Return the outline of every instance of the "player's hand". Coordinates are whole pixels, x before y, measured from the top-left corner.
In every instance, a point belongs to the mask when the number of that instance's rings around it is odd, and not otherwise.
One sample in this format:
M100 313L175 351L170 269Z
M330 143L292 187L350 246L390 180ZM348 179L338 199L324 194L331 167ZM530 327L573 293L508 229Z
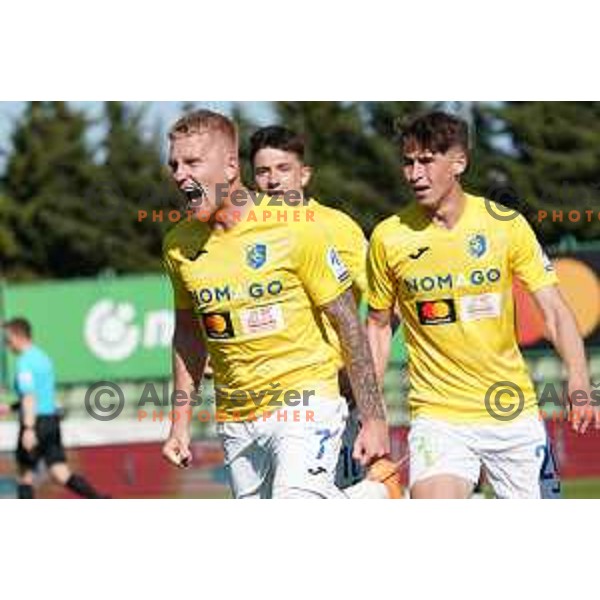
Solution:
M2 418L8 415L11 411L10 407L4 404L0 404L0 418Z
M36 434L33 429L27 429L23 431L22 438L22 445L24 449L28 452L30 452L37 446L38 442Z
M390 446L389 431L387 421L382 419L369 419L364 421L358 435L354 445L353 458L359 462L362 466L367 466L376 460L389 455L390 451Z
M179 468L184 468L188 467L192 459L192 455L190 449L190 437L188 432L172 429L169 437L163 447L162 452L164 458L173 465Z
M593 425L596 429L600 429L600 406L593 406L598 403L591 397L591 390L589 382L574 377L569 379L568 384L568 392L570 404L570 411L571 425L574 431L581 434L585 433L589 427Z

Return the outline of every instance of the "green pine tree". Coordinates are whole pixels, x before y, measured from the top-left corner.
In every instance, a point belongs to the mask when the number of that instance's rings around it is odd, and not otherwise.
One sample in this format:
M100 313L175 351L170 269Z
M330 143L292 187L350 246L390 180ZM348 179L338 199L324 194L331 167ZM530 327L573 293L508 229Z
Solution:
M109 246L110 263L114 269L120 272L129 272L155 270L160 268L160 258L163 235L168 226L167 214L169 210L179 208L177 204L178 194L174 187L160 154L161 143L158 134L148 135L144 133L145 106L136 107L122 102L105 102L104 113L107 132L102 144L104 158L102 165L103 198L105 203L104 234ZM163 214L163 221L153 221L151 217L153 210ZM140 221L140 211L146 211L148 217Z
M528 205L531 219L545 243L556 242L564 235L571 235L580 240L600 239L600 222L597 215L600 210L600 102L549 102L536 101L532 102L504 102L493 111L493 115L500 123L500 132L507 141L504 148L499 150L495 162L496 171L509 182L518 197ZM580 211L583 218L578 222L569 222L567 215L570 210ZM552 222L552 210L563 211L563 221ZM594 219L588 224L584 210L594 210ZM547 210L550 217L540 221L537 214L541 210Z
M279 119L283 124L303 133L307 139L309 163L313 165L315 174L311 187L312 193L328 204L341 208L354 217L368 233L377 222L395 212L408 198L400 173L399 164L400 157L394 137L398 126L407 115L415 112L421 108L418 103L278 102L275 106Z
M12 135L12 151L8 160L4 182L5 192L18 206L13 233L20 249L18 271L29 276L66 277L94 274L105 264L105 258L98 249L100 238L93 207L86 200L92 191L98 170L86 140L87 121L83 114L63 102L30 102Z
M22 255L23 251L15 234L18 216L18 211L14 201L6 196L0 195L0 255L2 258L2 264L0 274L0 278L4 277L8 274L18 273L21 268Z

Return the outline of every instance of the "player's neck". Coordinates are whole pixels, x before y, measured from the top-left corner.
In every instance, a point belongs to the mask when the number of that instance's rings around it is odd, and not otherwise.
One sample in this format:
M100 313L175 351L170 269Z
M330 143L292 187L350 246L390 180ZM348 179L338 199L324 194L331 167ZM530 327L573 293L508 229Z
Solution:
M229 192L224 199L223 207L217 211L213 217L209 222L210 227L217 231L228 231L244 220L247 214L253 207L248 190L245 189L240 180L238 180L229 186ZM237 194L241 191L246 192L246 202L240 202L239 200L234 204L232 201L233 194Z
M23 341L19 346L17 350L17 354L21 355L31 349L33 345L33 341Z
M446 197L442 198L438 204L429 211L429 215L433 223L441 228L451 230L455 228L463 214L466 206L466 196L462 188L458 187L450 192Z

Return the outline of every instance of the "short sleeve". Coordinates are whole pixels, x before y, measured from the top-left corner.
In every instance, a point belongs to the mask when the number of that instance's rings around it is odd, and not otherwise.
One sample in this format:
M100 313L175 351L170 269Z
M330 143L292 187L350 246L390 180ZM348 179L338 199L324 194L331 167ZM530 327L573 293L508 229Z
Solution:
M386 249L381 232L375 229L369 245L366 268L367 278L367 298L369 306L376 310L384 310L392 308L395 303L395 286L389 270Z
M510 266L513 274L521 280L531 294L542 288L558 284L558 279L553 265L539 243L532 229L524 217L520 215L511 224L510 241Z
M181 278L177 264L169 250L165 250L163 254L163 264L166 272L170 280L174 296L174 304L176 309L192 309L194 305L191 295L185 286Z
M366 292L366 256L368 244L361 229L350 217L342 214L343 219L339 219L339 227L333 232L335 246L341 258L349 269L358 301L363 297Z
M34 372L27 364L17 365L17 368L15 382L16 391L19 396L25 396L34 393L35 389Z
M352 286L352 279L350 271L343 261L338 251L324 229L310 236L298 229L294 232L293 253L293 258L297 274L315 305L320 306L327 304L339 296Z
M368 244L362 231L357 227L353 237L353 248L351 256L348 261L354 284L362 296L366 295L367 287L366 264Z
M357 302L366 294L366 254L368 245L362 230L352 217L340 210L320 205L317 214L319 219L323 219L323 225L330 235L341 258L349 269L353 282L353 286Z

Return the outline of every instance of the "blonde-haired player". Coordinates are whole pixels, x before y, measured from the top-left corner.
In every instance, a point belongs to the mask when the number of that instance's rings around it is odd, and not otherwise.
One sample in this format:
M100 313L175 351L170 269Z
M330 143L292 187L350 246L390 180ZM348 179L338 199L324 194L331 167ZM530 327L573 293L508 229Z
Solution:
M358 484L355 495L340 492L333 481L347 409L338 387L339 356L324 339L323 315L333 324L342 343L346 365L364 425L355 446L355 456L367 465L389 454L389 440L385 410L374 372L371 355L357 315L349 274L324 228L316 220L297 219L293 207L281 207L283 218L267 219L268 204L251 202L240 181L237 133L231 120L211 111L196 111L177 122L170 133L169 164L176 184L190 199L191 212L209 214L209 218L181 222L166 237L163 257L175 291L176 321L173 345L173 368L175 389L186 398L174 407L177 414L163 452L174 465L185 466L190 460L189 414L192 395L201 380L208 352L215 376L218 427L235 498L266 498L393 497L392 482L369 481ZM278 405L273 406L274 390L278 391Z

